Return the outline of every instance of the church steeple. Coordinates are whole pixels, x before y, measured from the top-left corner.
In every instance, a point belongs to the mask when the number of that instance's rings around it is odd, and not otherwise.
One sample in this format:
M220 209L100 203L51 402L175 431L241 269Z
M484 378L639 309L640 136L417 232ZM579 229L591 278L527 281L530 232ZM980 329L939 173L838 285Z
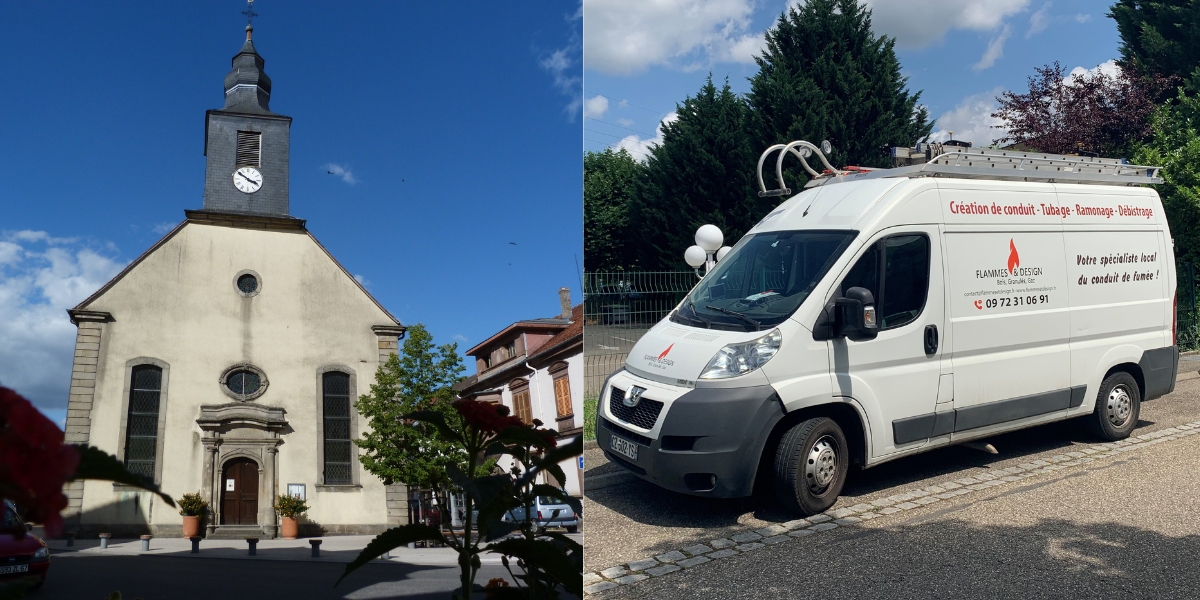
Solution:
M239 112L272 114L269 108L271 81L264 71L264 60L257 52L252 41L253 26L246 25L246 41L240 51L232 58L232 69L224 78L225 105L223 110Z
M271 111L269 105L272 83L263 70L265 60L257 53L252 40L253 28L249 21L254 15L251 0L247 9L246 39L241 49L232 59L232 68L224 80L225 102L223 108L206 111L205 154L207 158L204 203L204 211L286 217L289 212L289 159L291 118Z

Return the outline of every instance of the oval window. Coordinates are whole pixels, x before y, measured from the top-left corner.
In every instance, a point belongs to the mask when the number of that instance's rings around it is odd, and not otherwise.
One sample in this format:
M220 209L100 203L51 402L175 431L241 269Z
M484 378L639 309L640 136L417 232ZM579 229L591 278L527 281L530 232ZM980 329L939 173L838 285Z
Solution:
M244 294L254 294L258 288L258 280L253 274L244 274L237 279L237 288Z
M234 394L244 398L252 395L259 390L261 384L261 380L258 374L248 371L242 370L230 374L226 379L226 387Z

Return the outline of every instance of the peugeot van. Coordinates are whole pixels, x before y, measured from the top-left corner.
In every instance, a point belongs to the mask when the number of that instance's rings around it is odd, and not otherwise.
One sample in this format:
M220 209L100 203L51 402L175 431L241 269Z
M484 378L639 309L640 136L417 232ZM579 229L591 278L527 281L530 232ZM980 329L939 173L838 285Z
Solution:
M1122 440L1136 428L1141 403L1173 391L1178 362L1174 328L1175 267L1172 242L1161 200L1146 184L1160 182L1155 167L1133 167L1119 160L958 149L917 166L820 176L768 214L730 250L671 313L639 339L623 367L604 382L598 413L596 439L611 461L666 489L707 497L747 497L762 476L788 508L804 515L824 511L837 500L851 464L865 468L931 449L1069 418L1083 418L1103 440Z

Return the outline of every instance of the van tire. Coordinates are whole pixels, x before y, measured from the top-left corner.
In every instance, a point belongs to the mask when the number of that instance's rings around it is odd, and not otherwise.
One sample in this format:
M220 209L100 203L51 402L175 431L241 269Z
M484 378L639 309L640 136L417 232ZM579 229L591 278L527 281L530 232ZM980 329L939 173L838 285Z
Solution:
M823 512L835 503L844 485L849 465L849 450L844 433L835 421L829 418L821 417L802 421L786 432L779 441L774 462L776 495L786 508L806 516Z
M1118 371L1105 378L1100 387L1094 412L1087 419L1090 429L1098 436L1107 441L1116 441L1128 438L1137 425L1140 413L1140 391L1136 380L1128 372Z

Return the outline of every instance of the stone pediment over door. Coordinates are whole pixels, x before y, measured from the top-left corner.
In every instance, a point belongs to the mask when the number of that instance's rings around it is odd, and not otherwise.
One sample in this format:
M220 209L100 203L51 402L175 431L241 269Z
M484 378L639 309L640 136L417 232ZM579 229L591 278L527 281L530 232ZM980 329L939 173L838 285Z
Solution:
M221 537L222 483L221 479L224 465L235 458L247 458L257 463L259 471L258 510L258 524L264 537L275 538L278 531L277 515L270 507L278 492L277 469L278 446L284 442L283 436L292 432L284 409L250 402L236 402L226 404L201 406L197 424L203 432L205 455L203 479L200 483L202 497L209 502L210 510L207 521L207 529L209 537ZM245 537L245 526L238 526L237 536Z

